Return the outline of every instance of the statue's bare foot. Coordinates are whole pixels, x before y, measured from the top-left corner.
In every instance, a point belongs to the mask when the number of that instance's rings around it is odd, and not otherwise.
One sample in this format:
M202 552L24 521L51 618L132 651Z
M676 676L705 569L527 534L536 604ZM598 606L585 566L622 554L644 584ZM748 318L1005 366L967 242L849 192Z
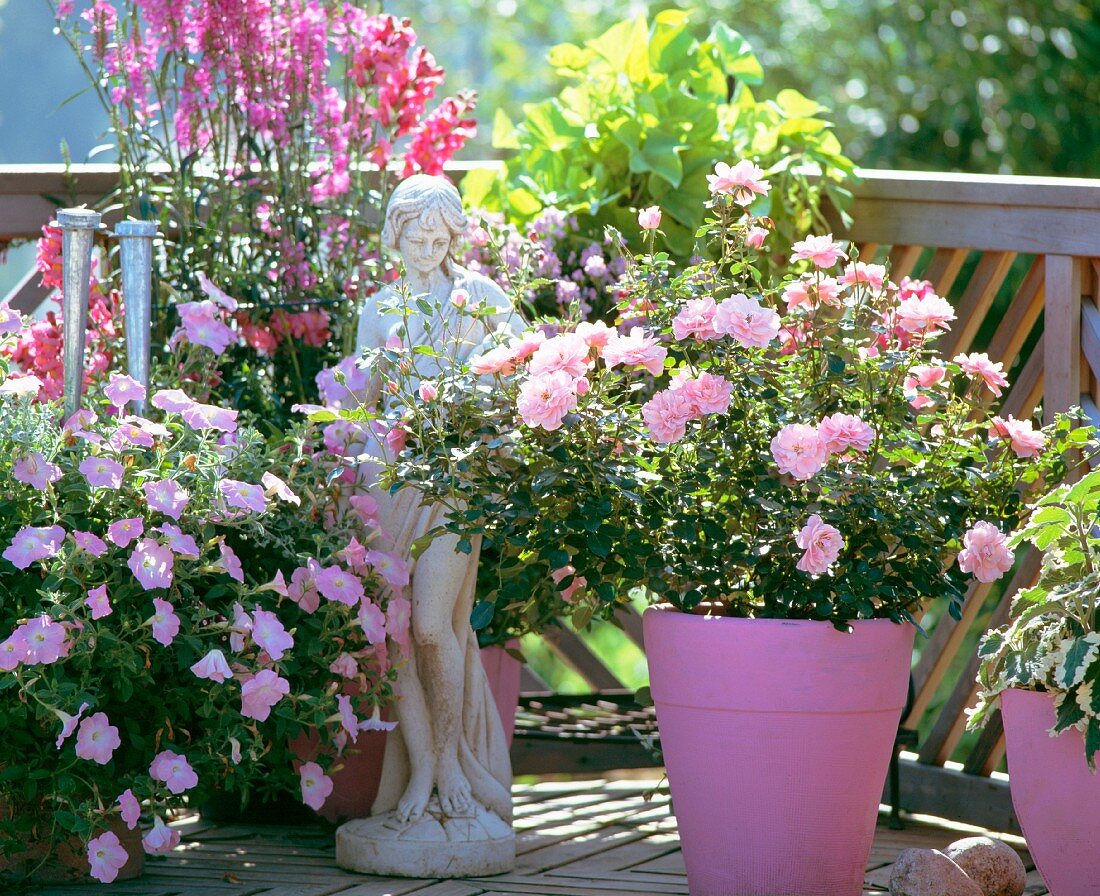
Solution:
M431 773L414 772L407 787L397 805L396 816L399 822L407 824L417 821L422 817L431 796L432 786Z
M437 787L441 809L447 816L459 816L468 814L473 809L473 801L469 781L456 763L445 763L443 768L439 769Z

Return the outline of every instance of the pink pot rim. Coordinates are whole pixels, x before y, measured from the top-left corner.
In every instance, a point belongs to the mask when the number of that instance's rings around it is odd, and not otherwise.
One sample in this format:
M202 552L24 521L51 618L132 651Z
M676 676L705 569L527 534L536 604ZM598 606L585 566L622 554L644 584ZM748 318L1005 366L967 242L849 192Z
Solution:
M684 625L722 623L736 625L749 625L760 627L780 628L785 627L826 627L837 630L831 621L818 620L774 618L736 617L705 615L681 611L668 604L660 604L647 607L645 613L683 620ZM852 619L848 624L854 627L885 626L903 626L912 624L907 622L897 623L890 618Z

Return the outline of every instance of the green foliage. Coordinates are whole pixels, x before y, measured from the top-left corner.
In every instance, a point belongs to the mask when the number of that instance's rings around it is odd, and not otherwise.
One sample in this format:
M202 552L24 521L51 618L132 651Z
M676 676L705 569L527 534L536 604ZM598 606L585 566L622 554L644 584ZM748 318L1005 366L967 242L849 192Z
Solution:
M1026 522L1011 538L1014 545L1029 543L1044 553L1039 581L1016 596L1011 609L1012 620L1007 626L988 632L980 644L979 703L968 722L972 728L983 724L1004 690L1015 687L1054 693L1057 716L1052 735L1073 727L1085 734L1087 760L1092 768L1100 745L1100 554L1100 537L1096 536L1100 518L1100 469L1087 474L1079 482L1054 489L1033 504Z
M651 25L644 18L622 21L583 45L563 44L551 49L547 61L568 84L557 96L524 106L524 119L515 125L499 110L494 125L494 146L511 152L503 174L475 173L462 182L468 203L506 212L514 220L527 221L549 206L581 217L583 231L598 240L607 225L627 234L634 231L638 209L659 204L667 214L662 236L668 249L684 260L692 253L708 190L707 176L718 162L751 158L764 168L776 188L753 210L774 220L779 237L775 250L782 253L797 234L821 223L816 210L825 191L844 209L848 196L839 183L853 171L818 104L792 89L782 90L774 100L758 100L750 88L763 82L763 70L745 39L720 21L702 41L692 36L688 14L671 10L656 14Z

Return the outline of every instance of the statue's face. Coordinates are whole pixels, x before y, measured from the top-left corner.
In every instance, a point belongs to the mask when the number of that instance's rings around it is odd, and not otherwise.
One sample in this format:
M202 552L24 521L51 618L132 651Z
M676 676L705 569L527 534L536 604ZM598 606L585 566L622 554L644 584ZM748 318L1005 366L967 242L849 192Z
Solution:
M398 248L407 268L421 274L428 274L440 267L446 258L451 244L451 233L441 222L435 225L430 221L426 227L422 219L409 222L403 229L398 244Z

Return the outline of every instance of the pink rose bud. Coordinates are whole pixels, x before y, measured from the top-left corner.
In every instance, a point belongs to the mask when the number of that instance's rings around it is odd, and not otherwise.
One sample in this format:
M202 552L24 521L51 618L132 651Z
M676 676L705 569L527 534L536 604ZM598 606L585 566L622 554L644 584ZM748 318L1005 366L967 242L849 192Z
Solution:
M393 394L397 394L399 391L399 387L397 383L393 381L387 381L386 385L387 391Z
M406 359L403 359L399 362L398 367L399 371L404 375L406 375L410 372L411 368L410 362Z
M488 232L485 228L478 226L470 233L470 241L473 246L478 247L483 247L490 242L490 236Z
M590 389L590 383L586 378L582 377L576 380L575 387L576 394L579 396L584 396Z
M470 296L466 290L456 289L451 293L451 303L457 308L461 308L465 307Z
M401 337L397 335L392 335L386 340L385 346L387 349L396 351L400 350L403 346Z
M761 249L769 232L764 228L754 226L749 228L745 237L745 242L748 247L755 249Z
M420 396L423 401L428 402L434 401L438 395L437 387L432 383L427 381L420 384L418 391Z
M659 228L661 222L662 214L661 209L657 206L653 206L639 211L638 220L639 226L644 230L655 230Z

